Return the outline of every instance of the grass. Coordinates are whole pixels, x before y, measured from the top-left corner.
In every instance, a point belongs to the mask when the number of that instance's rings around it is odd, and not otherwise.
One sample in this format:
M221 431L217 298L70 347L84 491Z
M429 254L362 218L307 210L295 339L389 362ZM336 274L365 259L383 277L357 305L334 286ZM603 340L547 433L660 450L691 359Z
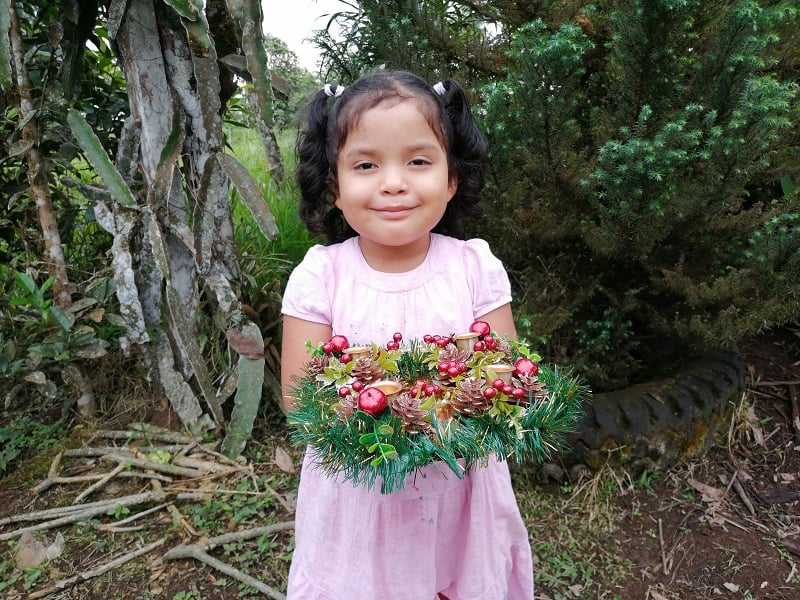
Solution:
M263 147L257 131L238 127L229 127L227 137L232 153L248 170L260 189L276 222L279 234L275 240L266 240L257 229L249 213L235 193L234 196L233 213L237 246L246 257L259 256L264 260L264 266L272 265L282 272L286 265L293 266L302 259L306 251L315 241L299 219L297 201L299 193L293 180L295 161L293 151L293 133L284 132L278 140L286 175L284 181L278 184L271 178Z
M599 591L613 588L615 582L623 581L629 572L631 562L618 552L618 548L608 546L604 541L620 526L623 515L612 507L612 500L620 494L627 492L624 482L608 469L580 479L571 486L560 485L557 491L548 491L527 467L513 472L515 490L519 507L528 528L534 557L537 594L546 590L546 597L554 600L595 597L614 598L609 594L598 595Z

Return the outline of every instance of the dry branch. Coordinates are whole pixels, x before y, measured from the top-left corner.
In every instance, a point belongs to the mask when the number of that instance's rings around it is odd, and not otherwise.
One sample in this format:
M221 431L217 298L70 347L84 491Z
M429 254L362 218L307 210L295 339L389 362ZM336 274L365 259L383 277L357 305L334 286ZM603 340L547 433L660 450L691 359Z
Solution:
M170 475L194 478L201 477L204 473L200 470L181 467L163 463L137 458L131 455L115 453L105 455L101 458L104 460L114 461L123 464L153 471L165 473Z
M285 600L285 595L266 584L219 560L209 555L208 551L220 545L255 538L268 533L274 533L294 529L294 521L281 523L229 533L206 539L198 543L178 546L170 550L163 556L163 560L194 558L246 584L276 600Z
M124 506L131 506L152 501L162 501L165 495L163 493L149 492L138 494L113 499L107 502L99 503L95 506L88 507L82 506L83 510L73 511L63 517L28 527L21 528L4 534L0 534L0 541L12 539L21 535L27 531L31 532L55 528L64 525L73 523L99 515L107 512L112 508Z
M110 472L105 475L99 480L87 488L76 497L73 504L78 504L95 491L101 488L123 470L127 466L121 462Z
M43 598L58 591L69 588L83 581L99 576L132 560L151 551L164 543L167 538L162 538L141 548L121 556L96 568L57 582L53 585L33 593L28 596L28 600L34 600L39 598Z

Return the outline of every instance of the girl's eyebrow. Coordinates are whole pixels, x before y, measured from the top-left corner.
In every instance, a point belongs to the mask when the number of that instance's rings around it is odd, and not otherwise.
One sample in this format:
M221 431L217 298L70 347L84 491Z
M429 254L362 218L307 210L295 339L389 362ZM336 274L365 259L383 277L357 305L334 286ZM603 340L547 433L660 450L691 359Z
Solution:
M441 146L432 142L420 142L420 143L412 145L405 149L408 153L426 152L444 150ZM378 151L373 147L363 146L352 148L343 155L346 157L368 155L372 155Z

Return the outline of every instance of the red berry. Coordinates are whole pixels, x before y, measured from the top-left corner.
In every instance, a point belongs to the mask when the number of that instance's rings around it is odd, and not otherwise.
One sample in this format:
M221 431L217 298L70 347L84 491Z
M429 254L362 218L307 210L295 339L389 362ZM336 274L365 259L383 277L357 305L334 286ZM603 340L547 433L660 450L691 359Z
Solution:
M437 370L442 374L443 374L447 372L449 368L449 362L438 363Z
M505 385L502 389L503 395L504 393L507 397L508 396L512 395L514 388L513 386L509 385Z
M496 389L497 390L502 390L506 384L504 380L500 378L496 378L492 383L492 387Z
M343 386L338 389L338 395L343 398L348 396L349 395L351 390L347 386Z
M467 371L467 364L462 361L460 361L455 365L459 372L459 373L463 373Z
M367 387L360 392L358 398L358 403L359 409L372 416L377 417L387 409L388 405L388 401L385 393L377 387Z
M423 341L426 343L431 343L434 341L434 337L432 336L433 335L427 334L423 336Z
M347 363L351 361L352 360L352 356L348 353L342 353L340 357L340 361L343 363Z
M440 390L439 386L435 384L427 384L424 389L425 393L427 396L431 396L437 394Z
M514 373L518 375L531 375L536 376L538 373L538 366L531 360L525 357L521 357L515 361L514 366Z
M458 366L452 366L447 369L447 373L450 377L454 377L453 378L457 376L461 373L457 367Z
M399 345L398 342L394 341L388 341L386 345L387 350L391 350L390 351L399 349Z
M329 342L334 350L340 352L344 351L350 345L346 337L342 335L334 335L329 339L328 344Z
M491 331L490 325L487 322L478 320L478 321L473 322L470 328L470 331L476 333L482 337L489 335Z
M484 342L482 341L478 341L473 344L473 350L476 352L482 352L484 351L486 347Z
M409 389L410 396L415 397L419 395L420 389L416 384Z
M511 395L516 399L519 400L523 399L526 395L526 391L522 388L514 388Z
M393 335L393 339L394 341L399 343L403 338L402 333L398 332L395 332Z
M365 385L362 381L358 380L357 380L352 383L352 388L355 392L359 392L363 389Z
M492 350L496 349L497 345L497 340L493 336L489 335L483 339L485 345L487 349Z
M333 350L333 346L329 343L325 343L324 345L323 343L322 349L324 353L329 355L331 354Z
M494 398L496 396L497 392L498 391L494 388L492 387L488 387L483 390L483 394L485 398L490 399Z

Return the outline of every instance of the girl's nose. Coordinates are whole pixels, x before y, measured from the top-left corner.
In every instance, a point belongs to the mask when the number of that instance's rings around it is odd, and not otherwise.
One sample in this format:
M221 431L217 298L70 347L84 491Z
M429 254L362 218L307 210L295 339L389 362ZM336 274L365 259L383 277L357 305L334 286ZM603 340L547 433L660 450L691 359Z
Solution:
M383 168L383 176L381 190L384 193L395 194L404 192L407 188L406 178L405 178L401 168L387 166Z

